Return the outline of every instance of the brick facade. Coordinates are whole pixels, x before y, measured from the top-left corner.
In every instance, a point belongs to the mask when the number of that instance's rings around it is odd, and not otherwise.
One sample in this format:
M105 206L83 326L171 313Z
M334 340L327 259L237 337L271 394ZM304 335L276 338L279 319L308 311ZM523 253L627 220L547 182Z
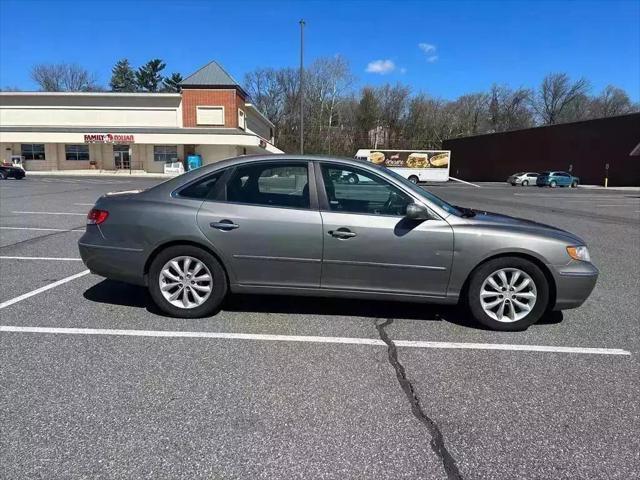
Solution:
M238 108L244 109L245 100L237 90L233 89L192 89L186 88L182 90L182 105L183 127L197 127L196 107L201 106L224 106L225 122L224 128L238 128Z

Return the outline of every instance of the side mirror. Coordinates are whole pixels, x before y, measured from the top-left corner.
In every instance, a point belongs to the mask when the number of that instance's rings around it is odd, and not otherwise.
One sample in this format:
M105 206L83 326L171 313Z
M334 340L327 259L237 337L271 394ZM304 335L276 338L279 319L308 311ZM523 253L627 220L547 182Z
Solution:
M414 203L412 203L407 206L406 210L405 217L412 220L427 220L430 218L429 213L427 208L421 205Z

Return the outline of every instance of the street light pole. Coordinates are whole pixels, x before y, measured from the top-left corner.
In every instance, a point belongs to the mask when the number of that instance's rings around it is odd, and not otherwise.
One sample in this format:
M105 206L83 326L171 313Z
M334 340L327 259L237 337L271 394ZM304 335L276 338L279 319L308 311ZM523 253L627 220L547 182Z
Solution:
M300 77L299 81L300 85L300 154L304 154L304 73L303 58L304 36L303 32L304 30L305 22L302 18L299 22L300 26Z

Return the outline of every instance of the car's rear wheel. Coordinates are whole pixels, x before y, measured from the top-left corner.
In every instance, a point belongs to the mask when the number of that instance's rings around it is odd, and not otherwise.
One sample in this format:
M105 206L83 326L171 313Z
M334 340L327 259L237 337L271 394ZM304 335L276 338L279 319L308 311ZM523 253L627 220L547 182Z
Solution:
M152 299L163 312L175 317L192 318L204 317L215 313L226 296L227 290L227 280L225 272L218 260L208 252L195 246L185 245L179 245L170 247L160 252L153 261L149 269L148 286Z
M347 176L347 182L350 184L356 184L360 181L359 180L358 176L354 174L351 174Z
M578 182L574 180L571 184L571 188L577 188L578 184Z
M411 182L415 184L417 184L419 180L419 179L416 175L412 175L407 179Z
M3 171L0 171L0 180L4 180L7 179L7 173Z
M524 330L537 321L547 309L549 300L549 284L544 274L537 265L530 261L516 257L502 257L487 262L481 265L472 273L468 290L468 303L472 313L477 321L489 328L502 331L515 331Z
M529 183L528 180L523 180L521 184L523 186L528 186Z
M549 183L549 185L551 188L555 188L557 186L557 182L553 180Z

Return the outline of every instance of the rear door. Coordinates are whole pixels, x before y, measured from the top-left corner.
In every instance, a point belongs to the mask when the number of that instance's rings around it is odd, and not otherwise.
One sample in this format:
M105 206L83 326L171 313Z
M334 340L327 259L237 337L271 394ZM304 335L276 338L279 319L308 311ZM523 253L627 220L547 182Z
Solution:
M231 271L232 282L243 285L302 287L318 287L320 283L322 244L322 221L317 206L315 184L309 185L309 169L313 167L306 161L277 162L257 161L239 165L225 176L226 180L215 200L203 202L197 217L199 227L220 254Z
M444 296L447 288L453 251L453 231L446 221L439 219L420 221L407 220L404 216L407 205L413 201L412 197L382 177L357 167L323 162L320 166L321 172L318 181L320 187L319 196L323 226L324 247L321 286L326 289L347 290L360 290L384 293L395 293ZM359 182L349 183L342 180L354 174L358 176Z

